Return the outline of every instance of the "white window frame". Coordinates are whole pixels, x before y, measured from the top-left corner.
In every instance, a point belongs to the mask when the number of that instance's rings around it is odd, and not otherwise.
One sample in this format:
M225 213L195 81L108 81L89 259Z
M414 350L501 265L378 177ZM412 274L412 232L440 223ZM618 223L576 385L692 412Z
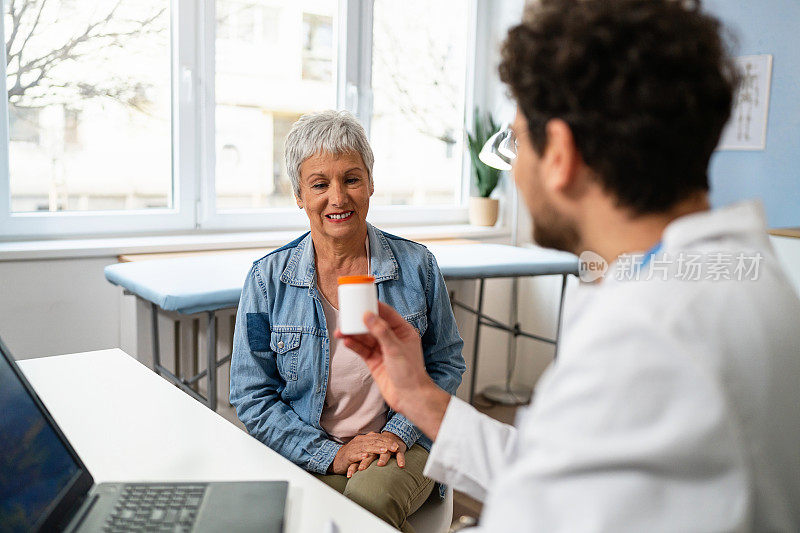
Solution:
M0 238L11 238L123 234L147 234L213 230L271 230L303 228L308 226L307 216L298 209L274 208L216 211L214 118L215 110L215 31L214 0L171 0L171 35L173 119L172 152L173 208L106 212L12 213L8 156L9 145L4 53L0 79L3 101L0 105L0 200ZM372 111L371 73L373 0L339 0L337 25L338 47L337 70L337 107L350 110L360 119L369 133ZM463 224L467 221L467 200L470 189L471 165L468 154L464 149L459 206L371 206L369 220L382 226L403 225ZM468 0L469 20L468 62L465 101L465 125L471 124L474 104L482 100L485 68L478 60L478 39L486 34L477 11L487 0ZM0 25L0 42L4 43L3 25Z
M186 51L193 49L196 38L194 28L196 5L195 0L172 0L171 5L171 53L172 61L171 90L173 102L172 109L172 208L139 210L118 212L80 211L37 213L11 213L11 204L9 161L8 104L6 97L5 54L2 54L0 85L3 97L0 106L0 154L3 164L0 169L0 237L43 237L73 235L146 234L171 232L195 228L194 200L195 196L195 181L180 177L196 175L196 141L193 134L195 130L192 61ZM3 25L0 25L0 42L5 43Z

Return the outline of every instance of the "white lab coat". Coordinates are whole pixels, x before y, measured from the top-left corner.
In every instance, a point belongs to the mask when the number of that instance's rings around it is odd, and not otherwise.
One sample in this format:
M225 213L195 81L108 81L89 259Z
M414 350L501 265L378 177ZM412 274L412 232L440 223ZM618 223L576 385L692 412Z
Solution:
M646 276L668 262L652 260L635 281L618 281L624 258L614 263L602 283L581 285L568 298L559 358L540 379L531 406L521 410L516 427L499 424L455 397L450 403L424 473L486 502L478 531L486 532L561 531L800 531L800 301L781 271L768 242L761 207L750 203L684 217L669 225L663 236L662 259L675 258L685 251L704 252L704 282L675 279L676 265L672 265L667 281ZM715 280L708 253L762 255L756 281Z

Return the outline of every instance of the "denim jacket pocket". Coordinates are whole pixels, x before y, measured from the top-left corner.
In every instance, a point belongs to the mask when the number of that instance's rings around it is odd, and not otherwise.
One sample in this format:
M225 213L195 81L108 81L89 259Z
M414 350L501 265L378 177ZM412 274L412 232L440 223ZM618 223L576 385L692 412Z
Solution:
M286 380L296 381L298 376L298 355L301 337L301 332L297 331L271 331L270 348L276 355L279 370Z
M408 315L403 316L404 319L414 327L418 334L422 337L425 333L427 329L427 314L425 310L419 312Z

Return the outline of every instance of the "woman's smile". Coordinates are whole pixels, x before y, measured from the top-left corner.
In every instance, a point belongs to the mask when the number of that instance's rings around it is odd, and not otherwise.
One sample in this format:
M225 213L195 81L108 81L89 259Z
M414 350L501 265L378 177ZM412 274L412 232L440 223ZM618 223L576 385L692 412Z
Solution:
M345 211L336 213L326 214L325 217L333 223L340 223L348 221L353 218L354 211L350 210L351 211Z

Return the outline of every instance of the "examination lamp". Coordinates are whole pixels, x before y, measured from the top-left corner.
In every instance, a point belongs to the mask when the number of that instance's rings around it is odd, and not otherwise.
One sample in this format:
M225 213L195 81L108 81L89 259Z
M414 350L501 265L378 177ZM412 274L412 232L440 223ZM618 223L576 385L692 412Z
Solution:
M488 166L504 171L511 170L512 167L511 163L516 156L516 140L508 122L498 131L487 140L479 154L479 159Z
M479 159L488 166L505 171L511 170L513 161L517 155L517 142L509 123L504 123L500 130L491 136L484 145L479 155ZM483 391L483 395L490 400L505 405L518 405L526 403L531 399L532 389L524 385L512 384L513 372L516 359L516 334L512 334L509 339L507 372L505 384L491 385ZM516 189L512 187L512 208L513 212L512 239L512 244L517 246L518 206ZM512 297L510 323L517 324L518 277L512 279Z

